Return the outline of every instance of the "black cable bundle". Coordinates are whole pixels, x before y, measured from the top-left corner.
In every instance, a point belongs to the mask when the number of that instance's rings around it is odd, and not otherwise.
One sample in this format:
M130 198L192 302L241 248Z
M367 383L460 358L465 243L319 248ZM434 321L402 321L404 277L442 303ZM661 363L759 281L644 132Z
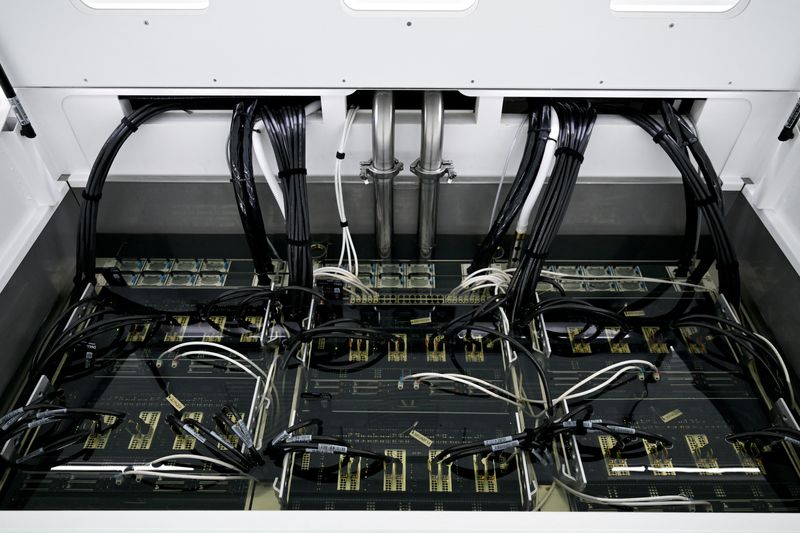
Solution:
M555 152L555 164L549 181L543 191L540 205L532 226L531 237L527 244L519 265L509 285L508 298L511 309L511 320L516 323L522 323L530 320L532 309L535 303L535 291L544 262L565 215L577 178L596 117L596 111L587 103L559 103L554 106L559 118L560 126L558 147Z
M312 288L313 284L313 264L311 254L309 236L310 232L308 199L306 186L305 149L306 134L305 123L305 109L301 106L285 106L278 109L262 108L262 118L272 144L279 170L278 175L283 184L285 195L285 206L288 249L287 253L290 285ZM309 295L299 294L298 305L302 306L308 301Z
M254 180L252 158L252 133L258 101L254 100L249 103L238 102L233 113L230 132L229 155L231 179L242 224L252 256L259 285L270 285L269 273L273 272L272 256L268 246L266 232Z
M124 142L144 122L166 111L183 108L185 102L175 100L160 102L146 105L134 111L122 119L121 124L116 127L101 149L92 167L83 195L84 201L81 207L77 240L75 286L75 297L89 283L95 284L96 238L96 226L100 199L111 165Z
M517 174L505 199L498 212L491 228L483 240L469 268L470 273L482 268L488 267L497 248L525 201L533 185L543 158L550 129L550 118L551 108L546 105L540 105L529 117L526 144Z
M699 207L708 228L716 258L721 292L725 295L731 305L737 306L740 299L740 285L738 263L733 246L725 226L720 182L706 153L692 128L681 116L675 116L670 106L664 109L665 113L680 129L681 140L675 138L668 127L664 127L654 118L636 111L624 110L619 113L638 125L653 137L654 142L660 145L676 166L693 198L694 204ZM712 264L713 258L704 258L692 271L688 279L689 283L698 283ZM696 168L689 154L698 162Z

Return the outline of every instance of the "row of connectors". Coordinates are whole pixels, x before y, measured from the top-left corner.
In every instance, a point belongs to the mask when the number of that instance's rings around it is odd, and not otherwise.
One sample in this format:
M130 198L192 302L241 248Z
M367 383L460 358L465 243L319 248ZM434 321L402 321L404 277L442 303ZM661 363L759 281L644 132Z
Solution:
M607 280L599 279L595 280L565 279L555 278L564 290L568 292L643 292L648 290L645 281L627 280ZM638 278L642 278L642 272L638 266L613 266L591 265L587 266L577 265L560 265L558 266L549 266L544 270L560 274L596 278L601 278L619 276ZM552 292L557 290L551 283L538 283L537 292Z
M426 361L436 363L447 362L447 344L443 335L426 334L425 339ZM386 345L388 362L408 362L408 335L404 333L394 333ZM372 350L372 342L362 338L348 338L347 342L348 350L348 360L352 362L368 362ZM485 350L483 338L462 338L466 363L483 363L485 359ZM165 341L174 343L178 336L170 336L167 340L165 336ZM320 339L321 344L325 339ZM318 349L324 349L323 345Z
M660 327L656 326L642 326L641 332L650 353L655 354L665 354L670 352L670 347ZM631 353L630 345L624 339L619 337L620 329L616 327L604 327L599 339L605 340L611 353L627 354ZM573 354L592 354L592 349L590 342L586 340L586 327L567 327L566 331ZM697 339L698 330L694 328L682 328L681 332L685 339L690 353L705 353L707 349L703 339Z
M686 434L684 438L697 468L708 470L708 472L700 472L701 476L719 474L713 470L720 467L706 434ZM603 455L609 477L630 476L632 469L628 465L628 460L622 457L622 449L615 438L609 435L599 435L598 439ZM656 476L675 476L674 467L667 448L662 444L644 439L642 442L650 464L650 471ZM753 443L746 444L739 441L731 443L736 453L742 467L754 469L750 474L765 473L764 465L759 456L761 451L757 444Z
M169 286L181 287L196 286L206 286L211 287L224 285L230 268L230 260L226 259L134 258L117 259L113 258L99 258L96 263L97 269L112 268L118 269L123 280L130 286L146 286L150 287Z
M362 264L359 271L359 277L364 284L371 288L396 289L429 289L435 287L435 268L433 264L423 263L418 264L408 263L374 263L370 265Z

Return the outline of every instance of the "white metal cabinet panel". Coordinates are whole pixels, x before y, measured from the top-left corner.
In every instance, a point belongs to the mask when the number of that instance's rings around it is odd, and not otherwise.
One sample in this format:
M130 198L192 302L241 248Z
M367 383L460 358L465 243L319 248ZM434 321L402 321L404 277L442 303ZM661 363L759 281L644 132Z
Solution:
M744 9L718 14L619 14L611 10L608 0L574 1L489 0L465 12L362 12L349 9L337 0L264 0L212 1L205 10L94 10L75 0L4 0L0 20L0 58L16 86L169 87L324 87L555 88L797 90L800 86L800 32L795 31L800 5L796 0L751 0Z

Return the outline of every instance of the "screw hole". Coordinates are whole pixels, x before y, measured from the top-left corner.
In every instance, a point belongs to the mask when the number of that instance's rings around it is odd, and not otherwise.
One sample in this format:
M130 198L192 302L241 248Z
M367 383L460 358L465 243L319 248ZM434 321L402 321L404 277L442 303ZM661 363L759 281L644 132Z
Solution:
M346 83L346 79L342 79L342 81L341 79L342 83Z
M407 27L411 27L412 26L412 22L411 21L407 21L406 24Z
M216 78L212 78L212 82L217 83L218 80Z
M87 78L83 78L84 83L85 82L88 82L88 79Z
M728 84L728 85L732 85L733 83L733 81L729 81Z
M148 20L144 20L143 22L145 26L148 26L150 24Z
M671 23L667 26L670 28L674 28L675 27L675 23Z
M604 80L600 80L599 83L600 85L604 84Z
M474 84L475 82L475 80L473 79L469 81L471 82L469 83Z

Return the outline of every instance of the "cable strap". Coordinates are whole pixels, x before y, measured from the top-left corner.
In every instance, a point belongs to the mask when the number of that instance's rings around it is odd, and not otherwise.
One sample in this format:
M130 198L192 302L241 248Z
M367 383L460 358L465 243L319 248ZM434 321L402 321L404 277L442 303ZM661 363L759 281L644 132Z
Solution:
M664 137L670 133L665 127L664 129L660 129L652 138L654 143L658 144L662 141Z
M555 150L554 154L557 156L563 154L571 156L578 160L582 164L584 157L580 152L568 147L560 147Z
M715 204L717 200L716 196L712 195L705 198L701 199L695 201L695 205L698 207L703 207Z
M348 222L346 221L342 221L344 222L340 222L340 227L345 228L349 226Z
M306 246L310 244L310 240L301 240L287 239L287 243L292 246Z
M138 130L138 126L137 126L126 117L121 118L121 124L125 126L126 126L126 128L132 132L136 132Z
M336 154L336 158L341 160L345 159L345 153L343 152L338 152L337 150Z
M529 257L535 260L538 259L546 259L548 254L545 252L534 252L533 250L529 249L525 249L522 253L524 256Z
M278 176L280 179L284 179L288 178L292 176L296 176L300 175L305 176L307 175L307 168L292 168L290 169L286 169L278 172Z
M91 201L98 201L102 198L102 194L92 195L87 193L85 189L81 192L81 196L86 200Z

